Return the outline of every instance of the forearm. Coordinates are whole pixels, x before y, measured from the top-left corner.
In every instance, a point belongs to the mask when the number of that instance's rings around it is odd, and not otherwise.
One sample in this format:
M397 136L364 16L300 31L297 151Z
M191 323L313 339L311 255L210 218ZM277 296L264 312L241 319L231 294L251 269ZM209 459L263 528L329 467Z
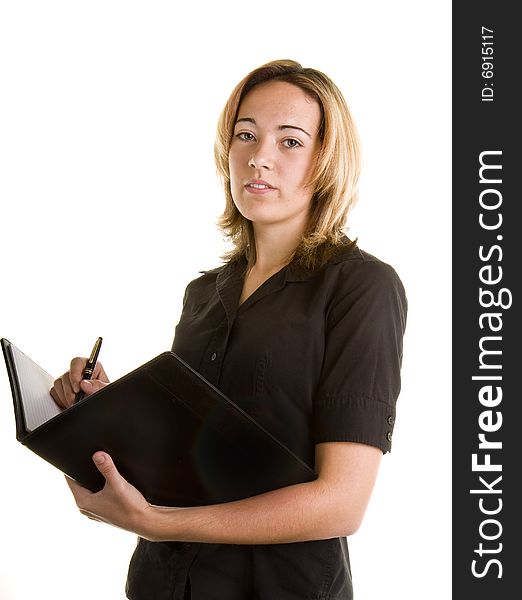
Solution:
M243 544L262 544L295 542L344 536L356 531L361 515L361 507L348 497L339 497L330 486L320 480L290 486L238 501L208 506L184 508L161 508L151 507L146 536L155 541L175 540L193 542Z
M102 491L93 493L70 478L66 478L80 511L91 518L135 533L153 541L177 541L236 544L262 544L295 542L346 536L357 530L364 514L376 476L381 454L380 449L362 444L342 443L323 443L316 446L316 469L320 476L314 481L286 487L234 502L206 506L183 508L169 508L150 505L139 491L119 474L110 456L101 450L93 455L93 461L106 480Z

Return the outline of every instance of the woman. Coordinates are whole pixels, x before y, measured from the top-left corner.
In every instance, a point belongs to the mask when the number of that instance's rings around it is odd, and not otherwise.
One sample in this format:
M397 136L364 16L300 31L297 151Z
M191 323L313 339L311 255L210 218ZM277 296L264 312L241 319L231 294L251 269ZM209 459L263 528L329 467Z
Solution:
M99 451L92 458L107 481L103 490L94 494L67 480L82 514L137 533L140 537L129 568L127 595L131 600L160 599L279 600L303 598L351 599L352 587L346 537L358 530L370 497L382 454L390 450L398 394L407 303L402 285L393 268L359 249L343 232L348 212L355 200L359 168L359 146L355 128L342 95L332 81L322 73L288 60L271 62L251 72L235 88L220 117L215 148L216 162L224 183L226 206L220 223L233 245L223 266L203 274L188 285L172 349L318 471L318 479L234 502L182 509L152 506L119 475L109 455ZM69 405L80 388L89 394L108 382L101 364L90 382L80 381L85 359L73 359L70 371L56 381L52 393L61 406Z

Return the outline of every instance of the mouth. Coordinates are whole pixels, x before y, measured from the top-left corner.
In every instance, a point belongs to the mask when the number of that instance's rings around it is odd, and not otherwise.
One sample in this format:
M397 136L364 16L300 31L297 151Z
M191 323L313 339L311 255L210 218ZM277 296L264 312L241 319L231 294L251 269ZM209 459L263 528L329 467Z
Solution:
M244 188L253 193L265 192L276 189L265 181L261 180L252 180L245 184Z

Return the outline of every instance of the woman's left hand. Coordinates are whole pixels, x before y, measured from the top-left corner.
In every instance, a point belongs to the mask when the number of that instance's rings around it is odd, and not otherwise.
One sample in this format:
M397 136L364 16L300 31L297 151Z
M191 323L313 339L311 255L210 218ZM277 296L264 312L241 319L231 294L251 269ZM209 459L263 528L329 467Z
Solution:
M149 535L149 530L155 508L143 496L138 490L124 479L117 470L111 458L107 453L100 451L93 454L93 461L105 479L105 485L101 491L94 493L82 486L72 479L66 476L66 480L74 496L77 505L81 513L92 519L112 525L135 533L146 539Z

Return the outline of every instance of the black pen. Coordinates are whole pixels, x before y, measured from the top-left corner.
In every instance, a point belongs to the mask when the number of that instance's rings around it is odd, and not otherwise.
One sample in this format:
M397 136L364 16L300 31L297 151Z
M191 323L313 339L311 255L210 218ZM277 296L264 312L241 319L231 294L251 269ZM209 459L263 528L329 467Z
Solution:
M82 372L82 380L87 380L91 379L97 360L99 353L102 341L102 337L98 337L94 345L93 349L89 358ZM85 393L81 389L76 395L75 400L75 404L84 398Z

